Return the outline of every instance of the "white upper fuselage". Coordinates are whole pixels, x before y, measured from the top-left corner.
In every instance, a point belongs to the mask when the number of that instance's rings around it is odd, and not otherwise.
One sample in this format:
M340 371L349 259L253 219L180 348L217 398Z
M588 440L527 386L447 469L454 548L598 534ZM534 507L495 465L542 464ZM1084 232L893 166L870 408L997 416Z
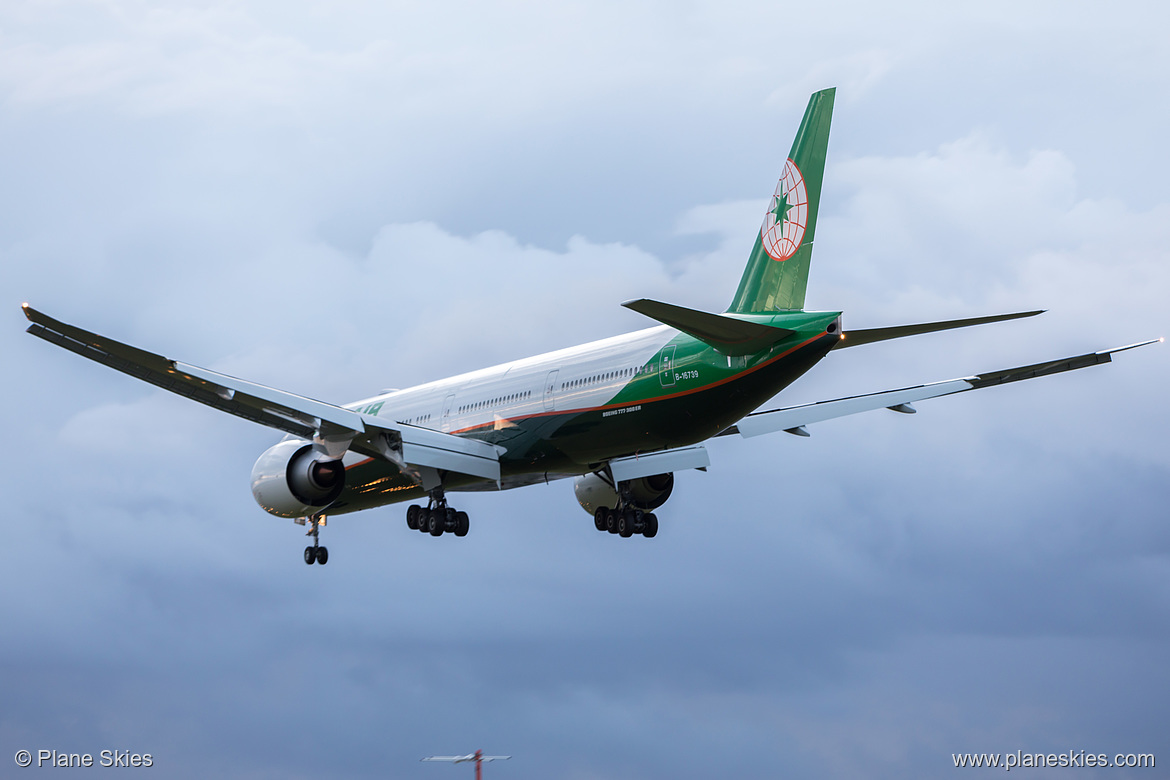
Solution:
M648 365L663 346L679 334L666 325L642 330L494 366L399 390L390 391L345 405L350 409L393 421L446 432L457 432L470 428L553 411L570 411L602 405Z

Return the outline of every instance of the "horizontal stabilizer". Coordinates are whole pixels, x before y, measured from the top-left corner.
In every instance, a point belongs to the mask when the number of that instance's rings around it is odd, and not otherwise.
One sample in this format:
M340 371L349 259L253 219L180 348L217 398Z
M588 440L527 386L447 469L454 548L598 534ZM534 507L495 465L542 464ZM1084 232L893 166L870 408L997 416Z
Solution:
M723 354L731 356L741 356L757 353L792 335L794 331L739 319L732 316L711 313L647 299L640 299L624 302L622 306L654 319L704 342Z
M781 431L793 432L809 424L871 410L886 408L908 412L912 402L1068 371L1110 362L1112 354L1161 341L1156 339L1108 350L940 382L863 395L848 397L785 408L752 413L721 434L725 435L737 433L746 438Z
M846 330L842 338L834 345L834 349L856 346L881 341L939 331L1035 316L1044 312L1044 310L1032 311L927 323L882 328Z

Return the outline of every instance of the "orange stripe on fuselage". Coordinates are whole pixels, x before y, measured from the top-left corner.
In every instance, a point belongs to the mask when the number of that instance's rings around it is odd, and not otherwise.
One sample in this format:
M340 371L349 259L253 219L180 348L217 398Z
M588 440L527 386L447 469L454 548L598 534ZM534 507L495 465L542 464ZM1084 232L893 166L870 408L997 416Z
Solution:
M708 390L744 377L761 369L823 338L839 339L837 335L821 333L758 365L729 377L702 386L655 397L640 401L629 401L593 407L586 407L545 412L511 418L501 418L501 421L510 422L524 421L549 416L584 413L628 406L635 404L646 404L680 397ZM452 436L486 429L495 429L497 421L493 421L452 431Z

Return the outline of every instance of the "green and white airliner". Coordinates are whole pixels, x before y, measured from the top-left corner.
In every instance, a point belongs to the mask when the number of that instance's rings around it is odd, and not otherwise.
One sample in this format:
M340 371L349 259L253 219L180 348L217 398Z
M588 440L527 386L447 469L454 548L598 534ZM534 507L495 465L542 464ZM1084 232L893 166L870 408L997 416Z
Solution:
M1037 315L1038 311L862 330L844 328L840 312L804 310L835 91L829 88L811 97L738 287L726 312L712 313L642 298L622 304L659 323L654 327L339 405L314 400L166 358L57 321L25 305L30 333L88 358L207 405L288 434L259 457L251 473L254 499L269 513L307 524L314 543L305 549L305 563L326 563L329 554L317 537L326 517L414 499L406 515L408 527L435 536L468 533L468 515L449 506L448 495L461 491L503 490L564 478L574 478L577 502L593 516L596 530L627 536L655 537L660 524L654 512L672 493L675 472L710 466L704 442L716 436L753 436L782 431L806 437L808 424L883 407L909 414L917 401L1110 362L1111 354L1150 342L944 381L784 408L760 408L832 351L905 336Z

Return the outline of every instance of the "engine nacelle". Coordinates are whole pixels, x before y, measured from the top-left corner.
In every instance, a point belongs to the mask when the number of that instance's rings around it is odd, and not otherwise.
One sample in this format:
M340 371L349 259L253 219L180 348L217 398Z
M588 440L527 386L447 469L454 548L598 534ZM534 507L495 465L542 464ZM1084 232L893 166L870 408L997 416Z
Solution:
M310 515L336 500L344 488L346 470L341 459L329 459L302 440L281 441L262 454L253 467L251 487L256 502L268 512L277 516L294 518Z
M579 503L585 511L592 515L598 507L615 508L619 502L618 492L606 481L596 474L589 474L577 478L574 482L574 493ZM630 493L636 507L645 510L652 510L662 506L671 495L674 484L673 472L635 479L630 482Z

